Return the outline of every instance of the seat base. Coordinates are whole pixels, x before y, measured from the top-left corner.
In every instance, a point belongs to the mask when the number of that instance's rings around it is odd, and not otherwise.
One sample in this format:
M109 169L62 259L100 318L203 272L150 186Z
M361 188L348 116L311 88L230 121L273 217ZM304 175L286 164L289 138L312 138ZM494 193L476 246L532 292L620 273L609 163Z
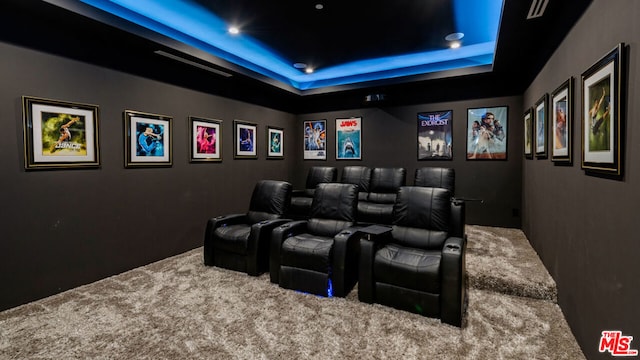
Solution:
M376 282L375 287L375 302L384 305L434 318L440 318L440 298L439 294L434 294L412 290L388 284Z
M282 265L280 268L279 283L280 287L290 289L322 296L332 296L329 285L330 279L328 274L315 271Z

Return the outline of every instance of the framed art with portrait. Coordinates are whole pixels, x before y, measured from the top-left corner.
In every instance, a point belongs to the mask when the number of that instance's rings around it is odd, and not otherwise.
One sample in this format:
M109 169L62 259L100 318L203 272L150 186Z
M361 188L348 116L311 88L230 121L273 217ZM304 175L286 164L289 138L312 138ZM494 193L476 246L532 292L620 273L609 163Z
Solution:
M303 160L326 160L327 153L326 120L308 120L303 122Z
M270 126L267 126L267 137L266 141L267 147L267 159L284 159L284 131L282 128Z
M189 116L190 142L190 162L218 162L222 161L222 126L223 122L220 120Z
M148 113L130 110L124 110L125 144L125 167L129 168L134 167L172 167L172 118L168 116Z
M234 154L234 158L243 159L258 159L257 152L257 124L240 120L234 120L234 145L235 149Z
M98 142L98 106L86 104L33 97L22 96L23 114L24 162L25 169L87 168L100 166L100 158Z
M621 43L599 60L581 75L582 85L581 105L582 109L582 168L588 173L601 173L616 176L622 176L622 114L623 100L627 96L623 92L625 82L624 49L624 44Z
M551 93L551 112L552 116L551 123L551 160L558 164L562 163L568 165L572 164L572 145L573 101L573 77L570 77Z
M417 114L417 160L452 160L452 110L445 111L425 112L421 112Z
M548 96L546 93L535 103L533 111L535 128L534 147L536 158L547 158L547 152L548 116Z
M494 107L473 108L467 109L467 145L466 156L467 160L507 160L508 122L508 106Z
M525 111L523 119L523 136L524 152L525 158L530 159L534 158L533 157L533 110L530 108Z

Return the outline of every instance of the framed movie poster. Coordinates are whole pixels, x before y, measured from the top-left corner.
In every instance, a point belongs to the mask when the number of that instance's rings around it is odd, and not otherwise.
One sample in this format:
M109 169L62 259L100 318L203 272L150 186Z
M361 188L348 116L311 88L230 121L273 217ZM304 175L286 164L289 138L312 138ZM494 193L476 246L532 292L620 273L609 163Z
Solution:
M326 120L310 120L308 121L304 121L303 125L304 133L304 160L326 160Z
M498 107L472 108L467 110L467 160L507 160L508 120L508 107L504 106Z
M361 160L361 135L362 117L355 117L353 118L348 118L336 119L336 160Z
M534 107L535 127L535 141L534 145L536 157L539 158L547 158L547 138L548 130L547 126L548 122L547 115L547 109L548 97L545 93L536 103Z
M100 167L100 161L98 141L98 106L32 97L22 96L23 114L23 133L24 139L25 169L79 168Z
M625 79L623 60L624 45L620 44L582 74L582 168L589 172L603 173L617 176L622 174L621 146L622 122L621 117L624 94L622 84Z
M418 160L452 160L452 109L447 111L427 112L422 112L417 114L417 132L418 136L417 153Z
M284 131L282 128L267 126L267 159L284 159L284 146L283 142L284 138Z
M257 146L256 142L257 124L234 119L234 135L235 147L234 158L257 159Z
M189 116L190 140L190 162L218 162L222 161L222 121L220 120L202 118Z
M533 120L532 122L533 114L532 108L528 108L524 114L524 125L523 123L524 131L524 154L527 159L533 159L533 141L532 137L533 127Z
M553 162L571 164L572 162L572 135L573 107L572 103L573 93L573 77L570 77L551 94L552 125L551 148L551 158Z
M125 136L125 167L164 167L172 165L172 118L167 116L147 113L129 110L124 110Z

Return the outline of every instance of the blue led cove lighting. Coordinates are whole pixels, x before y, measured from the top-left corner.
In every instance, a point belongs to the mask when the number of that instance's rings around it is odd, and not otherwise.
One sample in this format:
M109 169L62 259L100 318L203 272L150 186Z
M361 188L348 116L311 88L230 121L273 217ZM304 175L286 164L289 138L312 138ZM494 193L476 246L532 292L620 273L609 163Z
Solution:
M317 69L311 74L303 73L291 65L294 61L280 57L267 46L250 37L241 34L233 35L228 32L229 24L204 8L188 0L179 1L159 0L79 0L84 3L112 14L172 39L186 44L237 65L300 90L306 90L437 72L492 64L495 50L502 8L503 0L453 0L456 30L465 34L463 46L457 49L442 49L352 62L322 69Z

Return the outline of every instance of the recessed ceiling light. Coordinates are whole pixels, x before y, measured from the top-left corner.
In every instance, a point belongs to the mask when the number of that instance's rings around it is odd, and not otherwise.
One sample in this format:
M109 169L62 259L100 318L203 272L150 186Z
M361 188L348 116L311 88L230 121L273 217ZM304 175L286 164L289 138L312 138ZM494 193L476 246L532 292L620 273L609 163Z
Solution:
M299 62L300 63L294 63L293 66L294 68L299 69L303 69L307 67L307 64Z
M319 3L315 5L315 8L318 10L322 10L324 7L325 6L321 3Z
M445 40L448 41L455 41L460 40L464 37L464 33L458 32L454 33L452 33L445 36Z
M229 27L228 31L229 33L234 35L239 34L240 31L238 27L232 26L230 27Z
M449 46L450 46L451 49L455 49L460 48L461 44L459 41L452 41Z
M314 72L314 69L310 67L308 67L305 69L305 73L310 74Z

